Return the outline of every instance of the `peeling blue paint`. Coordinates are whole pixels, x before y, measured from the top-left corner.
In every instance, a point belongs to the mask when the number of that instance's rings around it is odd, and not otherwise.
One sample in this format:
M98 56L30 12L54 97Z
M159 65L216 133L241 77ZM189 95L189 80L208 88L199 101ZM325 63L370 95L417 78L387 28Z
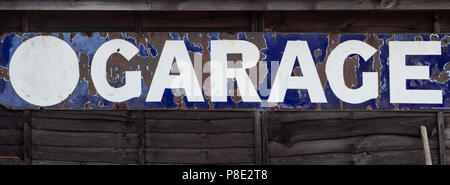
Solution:
M378 49L380 65L379 69L380 91L379 99L374 99L358 104L351 104L340 101L326 82L323 88L328 102L320 104L310 102L309 93L305 90L287 90L284 102L274 105L280 109L303 110L345 110L350 109L354 110L379 109L387 110L404 109L412 110L435 109L450 109L450 86L448 81L442 82L435 80L407 80L407 89L440 89L443 93L443 104L404 104L394 105L389 102L389 66L388 62L389 54L388 42L392 40L403 41L413 41L418 38L426 41L449 38L450 34L372 34L382 42ZM272 77L277 71L272 71L272 63L267 61L280 61L287 41L298 40L307 41L311 55L316 65L324 64L328 54L328 49L331 38L329 34L301 33L259 33L255 36L242 32L233 34L229 33L207 33L205 38L201 33L156 33L175 40L183 40L189 53L200 53L209 57L210 49L210 40L218 40L222 38L232 38L242 40L248 40L261 39L264 46L259 48L263 56L261 63L267 64L267 74L264 79L258 80L260 86L267 84L269 91L271 87ZM142 83L142 92L140 96L126 101L127 109L268 109L272 107L267 105L268 94L261 93L261 86L258 90L263 103L250 103L228 97L226 102L210 102L209 97L205 95L205 102L189 102L186 97L176 98L169 89L165 89L161 103L145 102L149 89L143 78ZM74 109L112 109L116 104L106 100L98 94L89 94L90 85L87 79L80 78L77 86L68 99L60 104L45 108L52 109L60 109L67 107ZM89 59L89 68L96 50L104 43L110 40L108 34L95 33L88 35L79 33L51 33L52 36L58 37L62 34L63 40L69 44L77 54L86 53ZM406 56L407 65L420 65L429 66L431 77L435 77L446 70L446 66L450 61L450 45L442 45L442 55ZM11 57L19 45L26 40L42 34L38 33L4 33L0 42L0 67L8 69ZM120 33L121 37L139 48L138 55L140 59L152 62L157 62L165 42L152 41L148 37L144 44L125 33ZM14 90L9 80L4 77L0 79L0 103L16 109L33 109L37 107L21 99ZM356 78L358 83L354 88L361 87L362 72L375 72L375 58L373 57L366 61L359 57L359 66L356 70ZM336 42L340 43L350 40L365 41L371 34L340 34ZM119 68L113 67L115 82L110 85L117 87L126 83L126 79L118 74ZM140 70L154 71L154 69L148 69L149 64L138 63L135 69ZM229 85L237 87L236 80L229 80ZM207 39L207 44L200 44L199 40ZM321 51L319 55L315 56L315 51ZM298 67L298 58L294 67ZM131 66L125 70L132 70ZM205 88L202 93L206 93Z

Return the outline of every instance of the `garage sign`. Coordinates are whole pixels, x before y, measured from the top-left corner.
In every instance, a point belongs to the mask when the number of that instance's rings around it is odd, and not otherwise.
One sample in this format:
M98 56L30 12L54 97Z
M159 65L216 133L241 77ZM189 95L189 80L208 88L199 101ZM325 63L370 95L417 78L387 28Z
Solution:
M389 110L445 109L450 109L450 51L449 46L450 34L375 34L369 33L351 34L257 33L171 33L166 32L142 33L5 33L0 36L0 103L7 108L16 109L189 109L250 109L317 110L372 110L376 109Z

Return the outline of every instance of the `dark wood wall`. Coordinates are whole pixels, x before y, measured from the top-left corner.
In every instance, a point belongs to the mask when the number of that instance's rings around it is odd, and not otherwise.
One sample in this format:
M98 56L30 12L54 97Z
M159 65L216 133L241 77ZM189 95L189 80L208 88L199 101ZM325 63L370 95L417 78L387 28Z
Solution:
M308 32L366 32L375 33L442 32L450 32L450 13L446 11L299 11L244 12L240 11L207 11L173 12L158 11L154 12L108 11L0 11L0 32L23 31L46 32L70 32L121 31L144 31L148 32L161 31L215 31L219 32L252 31ZM435 24L439 25L436 31Z
M315 112L285 111L258 111L254 110L240 111L169 111L157 110L135 111L56 111L34 110L29 111L0 109L0 164L425 164L419 126L423 125L427 127L433 163L442 164L450 158L445 152L445 148L450 148L450 113L433 111L428 112L406 111L319 111ZM156 31L223 31L227 32L244 31L317 32L371 32L384 33L427 32L450 32L450 13L441 11L346 11L252 12L238 11L234 12L208 11L189 12L73 11L0 11L0 32L28 31L37 32Z
M30 111L30 116L22 111L2 110L0 121L0 164L210 164L425 164L420 129L422 125L427 127L433 164L441 164L438 122L439 112L353 111L298 112L292 111L267 112L263 111L179 111L173 110L145 111ZM450 130L448 126L442 131L447 132L444 144L450 149ZM450 121L450 114L440 114L447 125ZM24 130L25 119L30 119L30 127ZM25 159L25 152L30 154L29 160ZM24 145L27 139L32 143L28 146ZM32 134L26 136L27 131Z

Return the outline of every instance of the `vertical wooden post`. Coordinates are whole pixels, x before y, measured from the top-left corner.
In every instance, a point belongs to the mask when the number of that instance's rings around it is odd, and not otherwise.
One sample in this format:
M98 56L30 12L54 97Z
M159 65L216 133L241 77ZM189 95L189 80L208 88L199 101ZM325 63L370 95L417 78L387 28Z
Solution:
M440 159L440 164L443 165L447 165L447 160L446 147L445 140L446 142L445 128L444 117L444 113L441 111L437 113L438 132L439 145Z
M261 128L261 111L255 111L254 114L254 127L255 145L255 162L257 165L261 165L262 163L262 151L261 144L262 146L261 133L262 135Z
M263 111L262 113L261 128L261 137L262 145L261 143L262 153L262 164L270 164L269 159L267 143L268 143L268 113L267 111Z
M428 139L427 130L425 126L420 126L422 138L424 150L425 159L426 165L432 165L431 155L430 152Z
M31 165L32 163L32 148L31 122L31 114L30 110L24 110L23 121L23 126L24 144L24 148L23 146L24 154L24 164L27 165Z
M436 14L433 14L433 27L434 25L433 30L434 28L433 32L436 33L440 33L440 25L439 21L440 19L440 15L438 13L434 13Z
M139 163L140 165L144 165L145 163L145 118L144 111L142 110L140 110L137 112L138 116L138 123L137 128L140 142L139 151Z
M29 15L27 14L30 14L26 11L25 10L22 14L22 32L29 32Z
M258 12L252 12L251 15L251 31L254 32L261 32L263 31L262 18L262 13Z
M140 12L135 12L135 31L138 32L142 32L143 30L143 22L142 13Z

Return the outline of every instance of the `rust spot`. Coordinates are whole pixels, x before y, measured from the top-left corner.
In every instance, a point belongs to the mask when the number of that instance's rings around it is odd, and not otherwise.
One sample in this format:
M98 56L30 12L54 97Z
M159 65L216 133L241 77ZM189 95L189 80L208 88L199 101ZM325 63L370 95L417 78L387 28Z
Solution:
M64 101L60 103L60 108L63 109L67 110L72 109L69 103L69 101L71 94L69 97L64 100Z
M323 53L321 49L318 49L314 50L314 55L315 57L319 57L323 55Z
M94 35L93 32L80 32L80 35L87 37L92 37Z
M115 110L127 110L128 108L128 107L126 102L121 102L117 103L114 103L112 109Z
M324 88L327 82L325 70L326 62L330 53L339 43L339 34L337 33L330 33L328 36L328 44L326 52L326 55L323 62L317 62L316 66L317 70L322 86Z
M317 108L315 109L319 111L322 110L321 107L321 103L317 103Z
M107 32L99 32L99 37L104 38L106 38L108 36Z
M358 85L358 81L357 74L356 72L359 67L359 56L357 55L351 57L347 57L344 63L344 80L345 84L348 88L352 88L357 86Z
M177 103L177 109L179 110L183 110L187 108L187 107L184 101L183 96L174 96L173 101L176 105Z
M72 43L73 39L76 35L76 33L75 32L71 32L70 37L70 43Z
M59 32L58 34L58 38L62 40L64 40L64 36L62 32Z
M80 78L88 83L88 93L92 95L98 94L94 86L92 79L91 80L89 61L89 56L87 55L88 54L83 52L79 54L80 62L79 61L80 74Z
M418 35L414 37L414 40L417 41L423 41L423 39L421 35Z
M229 93L231 99L234 103L238 103L242 101L242 97L240 96L239 91L238 89L231 89L230 88Z
M444 84L448 81L449 81L450 77L450 73L447 71L450 71L450 62L447 62L444 66L444 71L440 72L438 68L434 68L433 70L433 74L430 80L435 81L439 83Z
M104 102L100 100L99 102L98 100L98 107L103 107L104 106Z
M211 97L206 95L205 96L205 97L208 102L209 107L212 111L214 109L214 105L212 101L211 102Z
M439 36L435 34L431 34L430 36L430 40L433 41L439 41Z
M106 38L107 36L110 40L115 39L123 39L123 35L122 37L121 32L100 32L99 35L101 38Z
M381 75L382 66L381 64L380 53L379 51L381 47L384 43L383 39L379 39L375 34L368 34L364 42L377 49L377 51L373 56L373 62L372 69L375 70L378 74L378 79ZM378 91L378 95L376 101L376 105L377 109L379 107L381 98L380 93L381 89L379 88ZM379 79L378 81L378 87L381 87L380 86L381 80Z
M447 34L446 36L443 36L445 37L441 39L441 46L444 47L448 46L450 42L450 38Z
M270 111L272 112L281 110L279 106L279 105L276 104L276 105L270 107L269 110Z
M1 66L0 67L0 79L8 80L10 79L9 76L8 68Z
M151 53L146 42L144 45L144 41L148 41L148 43L152 45L156 50L158 54L159 55L154 58L150 55L149 57L145 57L145 58L137 55L130 60L130 65L132 66L132 70L137 70L138 66L139 65L144 82L147 87L150 87L150 85L152 81L153 76L157 66L157 61L159 61L160 53L161 52L163 47L166 40L171 40L168 33L149 33L141 35L144 38L137 38L137 44L142 44L146 47L147 53Z
M398 103L394 103L394 110L401 110L399 108L399 104Z
M107 79L111 86L115 86L117 88L122 86L126 83L123 82L127 79L123 79L125 78L125 73L126 71L130 71L130 65L128 61L121 54L117 53L113 53L109 58L107 62L106 72L107 74Z
M114 39L123 39L123 37L121 33L122 32L108 32L108 36L111 40Z
M126 34L125 32L125 37L128 38L132 38L136 40L136 47L140 48L139 47L140 45L144 45L142 46L146 49L147 53L151 53L147 50L149 50L149 48L147 44L147 39L150 35L150 33L146 32L142 32L138 33L134 32L127 32Z
M295 76L302 76L302 72L300 66L296 66L293 71Z
M148 87L150 87L151 82L155 71L157 66L157 62L151 57L145 57L145 58L138 55L136 55L132 58L131 58L128 65L129 65L129 70L131 71L135 71L139 69L141 72L142 77L144 81L144 84Z
M13 107L11 105L7 104L0 104L1 106L7 109L13 109Z
M83 104L84 111L85 110L92 110L93 108L92 103L89 101Z
M3 41L7 34L10 34L8 33L2 33L0 36L0 42L4 42Z

